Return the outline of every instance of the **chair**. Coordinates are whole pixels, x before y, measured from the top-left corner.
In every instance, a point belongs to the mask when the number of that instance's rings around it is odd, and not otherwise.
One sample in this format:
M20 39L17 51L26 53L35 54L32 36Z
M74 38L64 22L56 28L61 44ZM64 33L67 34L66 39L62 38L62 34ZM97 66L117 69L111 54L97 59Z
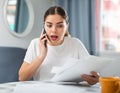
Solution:
M23 61L26 51L26 49L11 47L0 47L0 83L11 82L19 81L18 80L18 72L21 65Z

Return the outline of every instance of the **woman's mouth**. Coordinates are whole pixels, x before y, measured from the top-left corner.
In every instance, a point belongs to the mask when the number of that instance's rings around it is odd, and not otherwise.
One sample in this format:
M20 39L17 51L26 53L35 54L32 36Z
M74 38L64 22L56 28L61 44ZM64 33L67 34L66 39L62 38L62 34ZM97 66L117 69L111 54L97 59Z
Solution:
M50 37L52 41L56 41L58 38L59 37L55 35L51 35Z

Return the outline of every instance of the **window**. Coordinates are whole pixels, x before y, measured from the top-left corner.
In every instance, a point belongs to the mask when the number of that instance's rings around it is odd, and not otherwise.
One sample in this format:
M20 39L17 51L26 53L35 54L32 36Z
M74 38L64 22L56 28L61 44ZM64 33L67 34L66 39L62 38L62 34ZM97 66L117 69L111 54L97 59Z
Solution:
M100 13L100 28L99 32L100 30L99 35L99 52L102 53L120 53L120 0L99 0L101 1L100 8L101 12Z
M17 32L17 33L21 33L24 32L28 24L29 18L29 14L28 7L26 3L26 0L8 0L7 9L7 19L11 30Z
M7 16L8 14L7 19L9 23L9 25L12 31L14 31L15 25L14 26L15 22L15 21L16 7L17 1L15 0L10 0L8 1L7 12Z

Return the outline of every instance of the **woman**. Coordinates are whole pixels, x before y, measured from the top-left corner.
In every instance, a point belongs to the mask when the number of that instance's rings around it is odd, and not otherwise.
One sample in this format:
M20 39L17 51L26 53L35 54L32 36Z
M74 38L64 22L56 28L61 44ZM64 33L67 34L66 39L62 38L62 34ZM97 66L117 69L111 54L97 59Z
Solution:
M79 59L85 57L89 55L87 51L83 45L81 41L76 38L70 37L68 31L68 17L66 13L62 8L57 6L52 6L54 7L50 7L46 12L44 16L44 28L46 32L45 34L43 30L39 38L35 39L34 38L31 42L27 50L26 55L24 59L24 61L19 71L19 81L28 80L32 77L35 79L33 80L49 80L55 75L51 73L52 68L55 66L59 66L63 64L64 64L64 62L60 60L70 57ZM85 75L87 74L82 75L82 79L86 81L90 84L92 85L97 83L99 79L99 75L96 72L92 71L91 74L93 75ZM45 44L46 41L46 46Z

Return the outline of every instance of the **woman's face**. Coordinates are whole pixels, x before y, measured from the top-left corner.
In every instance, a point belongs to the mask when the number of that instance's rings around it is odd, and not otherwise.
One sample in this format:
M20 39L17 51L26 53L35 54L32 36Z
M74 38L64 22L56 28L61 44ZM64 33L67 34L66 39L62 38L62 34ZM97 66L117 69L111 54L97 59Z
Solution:
M48 40L47 42L49 42L47 43L54 46L59 45L63 42L64 38L64 36L68 27L67 23L66 23L65 19L63 19L60 15L56 14L54 15L49 15L46 17L45 24L45 29L47 34Z

